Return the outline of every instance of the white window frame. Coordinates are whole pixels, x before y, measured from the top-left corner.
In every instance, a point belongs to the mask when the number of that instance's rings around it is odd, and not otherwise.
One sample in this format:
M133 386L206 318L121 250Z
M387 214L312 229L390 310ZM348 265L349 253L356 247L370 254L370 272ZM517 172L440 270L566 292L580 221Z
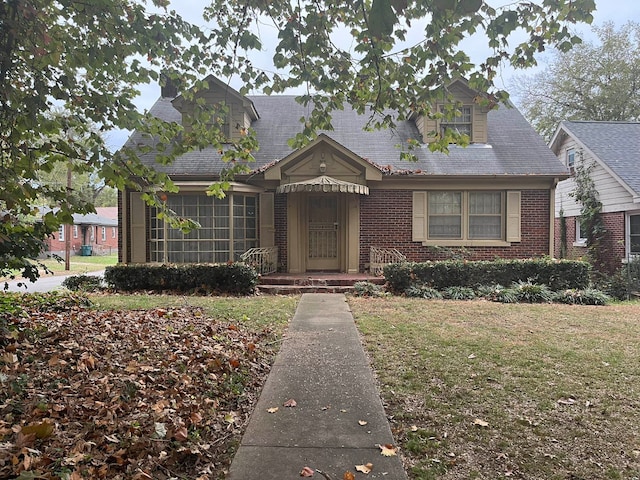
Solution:
M566 152L566 165L573 174L575 170L575 162L576 152L575 148L568 148Z
M65 231L66 225L63 224L59 226L58 235L58 240L62 242L63 241L65 241Z
M106 240L107 235L106 234L106 228L107 227L103 226L101 228L101 233L102 241L105 242Z
M113 239L117 238L117 231L116 227L111 227L112 233L111 238Z
M627 214L626 219L626 251L627 257L640 257L640 250L636 252L632 252L632 243L631 241L632 237L640 237L640 234L632 234L631 229L631 217L638 217L640 222L640 211L635 212L631 212Z
M588 240L586 236L582 236L583 232L582 231L582 222L580 217L576 217L575 220L575 239L574 246L576 246L583 247L587 245L587 240Z
M79 226L75 225L73 227L73 238L77 239L78 237L79 232L78 231L78 227Z

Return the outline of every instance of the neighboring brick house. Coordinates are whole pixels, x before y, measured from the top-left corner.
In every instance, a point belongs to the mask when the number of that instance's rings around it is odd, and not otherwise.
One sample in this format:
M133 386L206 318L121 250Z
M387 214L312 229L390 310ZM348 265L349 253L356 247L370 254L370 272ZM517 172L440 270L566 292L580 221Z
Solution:
M573 172L577 164L594 165L591 176L602 204L601 214L606 231L601 253L605 258L605 269L612 272L620 268L623 262L631 256L640 255L640 122L563 121L559 126L550 143L550 147L560 160ZM570 195L575 189L575 179L571 177L559 183L556 192L555 232L556 242L555 255L559 257L561 248L560 213L561 208L565 219L567 243L567 257L574 258L587 255L586 234L581 226L580 217L581 205Z
M66 248L65 233L69 230L71 242L71 255L107 255L117 253L118 247L118 207L96 207L96 214L73 214L74 222L67 231L64 224L48 241L48 253L53 253L63 256Z
M447 88L462 105L456 118L445 123L417 115L397 123L395 130L371 131L362 130L371 116L358 114L350 108L333 112L334 131L324 132L304 148L293 150L286 142L304 127L298 121L309 112L291 96L244 96L212 77L208 78L209 90L200 96L211 102L224 100L231 113L229 136L238 135L241 128L254 128L260 144L251 174L238 176L223 200L205 195L206 185L217 179L223 165L218 152L212 148L187 153L168 166L155 165L153 153L141 155L145 164L167 173L181 189L179 194L168 195L168 205L179 215L196 219L203 227L186 235L167 227L142 201L138 192L128 190L120 195L121 262L220 262L237 259L248 249L260 247L278 250L278 270L293 273L312 271L361 272L369 268L371 247L400 250L412 262L450 257L453 252L464 252L465 259L525 258L552 255L555 185L570 175L520 113L510 105L490 110L478 104L479 93L470 89L464 80L456 80ZM408 139L428 140L430 132L452 127L470 136L471 145L463 149L452 144L449 155L430 151L426 142L414 151L418 162L401 161L397 144L407 144ZM189 106L182 97L171 98L167 89L151 109L151 113L167 121L188 122ZM133 148L146 141L139 133L133 133L126 146Z

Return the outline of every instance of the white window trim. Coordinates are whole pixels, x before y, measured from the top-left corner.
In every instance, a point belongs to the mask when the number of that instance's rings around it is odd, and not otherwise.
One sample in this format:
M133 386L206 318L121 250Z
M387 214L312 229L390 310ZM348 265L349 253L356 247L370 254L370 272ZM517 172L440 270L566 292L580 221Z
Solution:
M78 237L78 227L79 226L75 225L73 227L73 238L77 239Z
M59 226L58 235L58 241L65 241L65 233L66 225L63 224Z
M587 238L585 237L586 238L581 237L580 233L581 227L581 222L580 217L576 217L575 220L575 240L573 244L573 246L580 247L586 247L587 245Z
M632 216L640 216L640 211L633 211L627 213L625 217L625 255L628 259L632 257L635 258L640 257L640 254L631 254L631 229L630 225Z

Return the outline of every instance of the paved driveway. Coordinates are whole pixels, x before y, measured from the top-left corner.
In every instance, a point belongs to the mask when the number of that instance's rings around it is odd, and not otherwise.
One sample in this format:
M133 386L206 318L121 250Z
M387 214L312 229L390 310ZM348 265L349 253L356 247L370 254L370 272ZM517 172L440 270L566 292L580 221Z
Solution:
M46 292L63 288L62 283L66 277L77 275L77 273L73 273L75 274L51 276L53 275L42 275L34 284L27 280L16 280L8 282L9 286L8 291L21 292ZM88 272L87 275L99 276L104 275L104 270L100 270L102 271ZM0 289L4 289L4 281L0 285ZM22 283L23 285L19 287L18 283Z

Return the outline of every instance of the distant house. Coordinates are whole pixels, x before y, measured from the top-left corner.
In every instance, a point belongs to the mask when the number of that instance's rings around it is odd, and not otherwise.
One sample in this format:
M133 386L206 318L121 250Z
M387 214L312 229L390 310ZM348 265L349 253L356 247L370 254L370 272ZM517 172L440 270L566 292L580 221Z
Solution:
M95 214L73 214L74 222L70 227L71 255L105 255L117 253L118 247L118 207L98 207ZM63 256L66 248L65 225L62 225L57 233L54 233L53 237L48 240L48 253L53 253Z
M602 204L602 218L607 231L603 245L608 271L616 271L628 257L640 255L640 123L632 122L566 121L560 124L550 143L550 147L560 160L573 172L580 161L587 165L594 165L591 175ZM575 179L572 177L560 182L556 190L555 232L556 242L555 255L559 255L561 233L560 228L560 211L562 210L566 224L567 252L569 257L576 257L586 254L586 234L580 220L581 205L570 195L575 189Z
M153 153L141 154L144 163L168 174L181 190L166 197L170 207L176 214L199 221L201 228L187 235L168 227L153 208L146 206L137 191L127 190L120 195L119 224L121 228L120 261L127 263L164 262L223 262L239 259L250 250L276 252L279 271L297 273L316 271L359 273L371 267L373 251L396 250L412 261L445 258L462 251L467 259L524 258L550 255L554 252L553 235L555 185L570 174L513 105L491 110L478 101L483 97L460 78L447 87L459 103L457 117L446 121L415 114L391 131L363 131L370 115L361 115L350 108L333 112L333 131L324 131L312 142L301 149L291 149L286 141L304 128L298 120L309 112L291 96L245 96L214 78L208 77L209 90L198 94L207 102L225 102L231 120L223 122L231 139L247 128L255 129L260 145L250 174L237 176L224 200L205 195L207 185L218 178L224 166L215 148L188 152L166 167L155 163ZM187 123L192 107L184 98L165 90L150 112L167 121ZM449 155L429 150L430 133L453 129L469 136L471 145L465 149L452 144ZM420 141L415 163L401 160L398 145L406 145L409 138ZM126 146L134 148L149 141L135 131ZM433 110L438 111L445 106L436 102Z

